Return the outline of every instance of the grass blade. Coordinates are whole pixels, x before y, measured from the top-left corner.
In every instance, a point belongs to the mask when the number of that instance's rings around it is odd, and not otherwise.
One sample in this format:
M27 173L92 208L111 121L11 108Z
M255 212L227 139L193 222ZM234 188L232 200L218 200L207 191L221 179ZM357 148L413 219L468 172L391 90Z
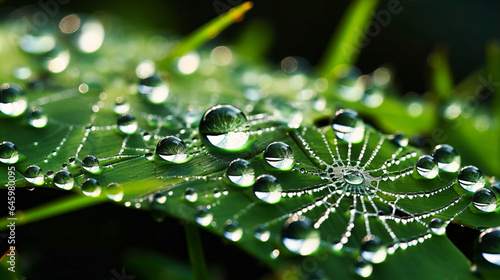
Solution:
M185 225L186 236L189 254L192 270L193 275L193 279L198 280L210 280L207 269L204 256L198 227L194 223L188 222Z

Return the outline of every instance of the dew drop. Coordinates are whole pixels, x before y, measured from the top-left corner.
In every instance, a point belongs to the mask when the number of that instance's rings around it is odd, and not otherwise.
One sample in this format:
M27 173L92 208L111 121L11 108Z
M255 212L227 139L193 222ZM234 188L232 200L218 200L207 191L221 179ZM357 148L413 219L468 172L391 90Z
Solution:
M456 172L459 170L461 161L460 157L457 151L451 146L446 144L436 146L433 152L433 156L438 164L439 169L448 172Z
M282 231L282 241L286 248L292 252L304 256L309 255L315 252L318 248L320 244L320 235L318 231L313 228L313 224L311 220L307 217L294 215L285 221Z
M155 74L155 75L150 76L140 80L138 88L139 93L143 96L150 102L154 104L159 104L164 102L168 98L170 89L168 84L164 83L159 76Z
M363 121L359 118L357 112L347 109L343 109L336 112L335 116L332 122L332 127L336 136L343 140L353 143L358 143L362 141L364 137L365 130L365 126Z
M393 135L391 135L388 137L392 142L401 147L405 147L409 144L409 140L407 136L401 132L398 132Z
M484 188L481 188L476 191L475 192L473 198L473 203L474 207L481 211L486 212L490 212L494 211L497 207L498 201L497 203L497 198L494 192L488 189Z
M383 245L381 240L378 236L372 235L368 235L363 238L361 245L361 256L367 261L373 263L381 263L386 259L387 255L386 249Z
M24 174L25 176L26 181L35 185L43 185L44 183L44 175L41 168L35 165L30 165L26 170Z
M0 86L0 112L8 116L14 117L18 116L22 114L26 111L28 103L24 92L20 86L16 84L10 83L5 83Z
M56 41L53 35L49 34L25 34L20 38L19 43L20 48L27 53L34 54L43 54L53 50L56 44Z
M254 232L254 237L258 239L258 240L262 242L266 242L270 239L271 233L264 225L259 225Z
M121 97L118 97L113 107L114 112L118 114L123 114L127 113L130 109L130 104L128 101Z
M96 179L92 178L87 178L83 183L81 187L82 193L87 196L96 197L98 197L101 193L101 188L99 183Z
M439 169L437 164L433 157L428 155L422 155L418 160L416 164L416 169L418 173L419 174L423 177L428 179L432 179L436 177L439 173Z
M138 127L138 124L135 118L131 115L127 114L123 114L118 117L117 120L118 129L122 132L126 134L131 134L135 133Z
M236 221L229 221L224 228L224 235L227 239L232 241L235 242L240 240L243 234L243 230L242 229Z
M199 131L203 138L211 144L219 148L230 150L236 150L244 146L249 138L248 123L246 116L237 108L231 105L216 105L205 112L205 113L200 122Z
M192 202L196 202L198 198L198 193L192 188L187 188L184 194L184 197L187 201Z
M53 181L56 187L66 190L69 190L73 188L74 184L74 179L71 175L67 170L61 170L57 172L56 171Z
M114 201L118 202L122 200L124 196L124 191L122 186L117 183L113 183L115 182L111 183L106 187L106 196L110 199Z
M148 141L152 138L152 134L151 133L147 131L142 131L144 132L141 132L142 137L144 141Z
M145 154L145 158L148 160L153 160L154 156L154 154L149 152L150 153L147 153Z
M167 136L160 140L157 145L156 150L156 154L161 158L166 161L176 163L180 163L185 162L188 156L188 151L186 146L184 142L179 138L175 136Z
M43 109L41 108L36 108L32 107L28 112L27 115L28 119L28 123L33 127L38 128L42 128L46 126L48 121L47 115L45 114Z
M346 170L343 177L345 182L352 185L359 185L364 183L365 179L362 173L356 170Z
M19 153L17 148L15 144L11 142L7 141L3 141L5 142L0 143L0 162L7 164L12 164L16 163L19 159Z
M255 177L255 173L253 168L249 162L243 159L234 159L228 166L226 173L227 178L233 183L238 186L243 187L248 187L253 185Z
M284 170L290 170L294 163L294 156L292 150L288 144L281 142L275 142L268 145L264 152L264 157L267 163L271 166L277 169Z
M253 191L256 197L265 202L270 204L274 204L279 202L281 198L282 187L278 181L274 176L265 174L258 177L253 187Z
M195 214L195 221L202 226L206 227L207 226L212 222L213 218L213 214L212 214L205 208L200 208Z
M433 234L438 235L444 235L446 232L446 223L442 220L438 218L433 218L429 224L429 228Z
M153 202L159 204L165 204L167 200L167 196L165 192L164 191L156 193L153 197Z
M495 265L500 266L500 227L496 227L494 228L490 228L482 232L479 236L478 241L478 245L477 247L481 255L484 259L490 263Z
M360 276L364 278L369 278L373 271L373 265L362 258L360 257L358 258L357 258L355 263L354 266L354 272Z
M100 173L99 161L95 156L91 155L87 155L82 161L82 165L83 169L90 173L95 174Z
M460 186L464 189L471 192L474 192L484 187L485 183L485 181L483 173L477 167L473 166L466 166L461 169L461 170L458 175L457 180Z

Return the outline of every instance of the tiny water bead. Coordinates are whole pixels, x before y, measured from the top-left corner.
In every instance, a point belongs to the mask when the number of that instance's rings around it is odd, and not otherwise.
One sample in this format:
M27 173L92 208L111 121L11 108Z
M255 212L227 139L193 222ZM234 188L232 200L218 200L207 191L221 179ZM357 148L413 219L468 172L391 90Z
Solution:
M205 208L201 208L200 210L199 208L195 214L195 221L199 224L205 227L209 225L212 222L213 218L213 214L212 214Z
M61 170L57 172L56 172L53 179L54 184L59 188L66 190L70 190L73 188L74 184L74 179L69 171L65 170Z
M249 162L243 159L234 159L228 166L226 173L227 178L233 183L238 186L243 187L248 187L253 185L255 177L255 173L254 169Z
M498 204L497 199L497 198L494 192L490 190L485 188L478 189L480 190L475 191L473 198L473 203L474 207L481 211L486 212L491 212L496 210Z
M96 197L98 197L101 193L101 188L99 183L96 179L92 178L87 178L83 183L81 187L82 193L87 196Z
M360 276L365 278L369 277L372 274L373 270L373 265L362 258L360 257L356 259L354 266L354 272Z
M416 164L416 169L418 173L419 174L423 177L428 179L432 179L436 177L439 173L439 169L437 164L433 157L428 155L422 155L418 160Z
M460 171L458 175L457 180L460 186L464 189L471 192L474 192L484 187L485 183L485 181L483 173L477 167L473 166L464 166Z
M166 192L162 191L157 193L153 196L153 202L157 204L165 204L165 203L167 200L167 196Z
M121 97L118 97L113 107L114 112L118 114L124 114L128 112L130 108L130 104L128 101Z
M113 182L108 185L105 190L106 192L106 196L110 199L114 201L118 202L122 200L124 196L124 191L122 186L117 183Z
M27 115L28 119L28 123L33 127L38 128L42 128L46 126L48 121L48 117L47 116L42 108L37 108L33 107L28 111Z
M442 220L438 218L433 218L429 224L429 228L433 234L438 235L444 235L446 232L446 223Z
M258 225L254 232L254 237L258 239L259 241L263 242L267 242L269 239L271 235L271 232L263 225Z
M123 114L118 117L117 120L118 129L122 132L126 134L131 134L135 133L138 127L138 124L136 120L132 115L128 114Z
M456 172L459 170L461 161L460 157L457 151L451 146L446 144L436 146L433 152L433 156L435 160L438 164L439 169L448 172Z
M150 102L154 104L159 104L164 102L168 98L170 89L168 84L164 83L162 79L157 75L155 74L140 80L138 88L139 93L143 96Z
M495 228L490 228L482 232L479 236L478 241L478 245L477 247L481 255L484 259L490 263L495 265L500 266L500 227L493 227Z
M0 112L8 116L14 117L18 116L22 114L26 111L28 103L24 92L20 86L16 84L10 83L5 83L0 86Z
M90 173L95 174L99 173L100 169L99 165L99 161L95 156L91 155L87 155L82 161L82 165L83 169Z
M16 163L19 159L19 153L17 148L15 144L9 141L5 141L1 143L0 144L0 162L7 164L12 164Z
M279 202L281 198L282 188L280 184L276 178L271 175L265 174L260 176L259 176L253 186L253 191L256 197L261 200L265 202L270 204L274 204Z
M318 248L320 244L320 235L318 231L313 228L313 223L311 219L305 216L300 216L294 215L285 221L282 231L282 241L286 248L292 252L304 256L309 255L315 252Z
M277 169L284 170L290 170L294 163L294 156L292 150L288 144L281 142L275 142L268 145L264 152L264 157L267 163L271 166Z
M386 247L382 243L381 239L377 236L373 235L368 235L363 238L361 245L361 256L367 261L373 263L381 263L386 259L387 255Z
M187 201L192 202L196 202L198 198L198 193L192 188L187 188L184 194L184 197Z
M43 185L44 183L44 175L41 168L35 165L30 165L25 171L24 176L25 174L25 179L26 181L35 185Z
M332 122L332 127L336 136L341 139L353 143L358 143L362 141L364 137L365 131L365 125L363 121L359 118L357 112L347 109L343 109L336 112L335 116Z
M363 184L365 180L364 175L360 172L356 170L346 170L343 177L345 182L352 185L358 185Z
M160 140L157 145L156 150L156 154L161 158L166 161L176 163L180 163L185 162L188 156L188 151L186 146L183 140L178 137L174 136L167 136Z
M235 242L240 240L243 234L243 230L236 221L230 221L229 223L225 225L223 234L227 239L232 241Z
M392 142L401 147L405 147L409 144L409 140L407 136L401 132L398 132L393 135L388 136L388 140L389 138Z
M205 112L200 122L199 131L202 137L211 144L219 148L230 150L237 150L245 145L249 137L248 129L249 125L246 117L241 110L231 105L216 105Z

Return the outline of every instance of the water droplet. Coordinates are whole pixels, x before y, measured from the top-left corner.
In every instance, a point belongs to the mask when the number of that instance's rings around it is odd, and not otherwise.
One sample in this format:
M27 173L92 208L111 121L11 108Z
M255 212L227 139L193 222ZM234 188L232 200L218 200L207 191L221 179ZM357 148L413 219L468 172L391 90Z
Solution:
M446 223L442 220L438 218L433 218L430 223L429 226L429 228L433 234L438 235L444 235L446 232Z
M87 155L82 161L82 167L88 172L94 174L100 173L99 161L95 156L91 155Z
M409 144L409 140L407 136L401 132L398 132L393 135L388 136L388 140L389 138L392 142L401 147L405 147Z
M56 186L60 188L65 190L69 190L73 188L74 184L74 179L70 173L66 170L61 170L57 172L56 171L53 181L55 185Z
M123 114L127 113L130 109L130 104L128 101L121 97L118 97L113 107L114 112L118 114Z
M361 100L362 104L368 107L372 108L376 108L380 106L383 103L384 99L384 95L381 89L380 89L376 87L372 87L372 88L365 91Z
M474 207L481 211L486 212L490 212L494 211L497 207L498 201L497 203L497 198L494 192L490 190L485 188L482 188L475 191L473 198L473 203Z
M69 64L70 60L70 54L68 50L53 49L53 50L46 54L45 68L51 72L54 73L58 73L62 72L66 69Z
M205 208L200 208L195 214L195 221L199 224L205 227L209 225L212 221L213 219L213 215Z
M179 163L185 162L188 156L188 151L186 146L184 142L179 138L175 136L167 136L160 140L157 145L156 150L156 154L161 158L166 161L170 162Z
M24 92L20 86L16 84L10 83L5 83L0 86L0 111L4 114L8 116L15 117L20 115L26 111L28 103Z
M242 229L236 221L229 221L224 228L224 233L223 233L226 238L234 242L239 241L241 238L243 234L243 230Z
M368 235L363 238L361 245L361 256L367 261L373 263L381 263L386 259L387 255L386 249L383 245L381 240L378 236L372 235Z
M496 265L500 266L500 227L496 227L494 228L490 228L482 232L479 236L478 243L477 247L483 258L490 263Z
M213 145L217 147L229 150L235 150L244 146L249 138L248 123L246 116L237 108L231 105L217 105L206 111L200 122L199 131L203 138Z
M362 173L356 170L346 170L343 177L345 182L352 185L359 185L363 183L364 183L365 179Z
M153 160L154 156L154 154L149 152L150 153L147 153L145 154L145 158L148 160Z
M455 172L459 170L461 161L460 157L457 151L450 145L443 144L436 146L433 152L433 156L438 164L439 169L448 172Z
M36 128L41 128L45 127L48 121L47 115L45 114L43 109L41 108L36 108L32 107L28 112L27 115L28 119L28 123L32 126Z
M364 137L365 130L365 126L363 121L359 118L357 112L347 109L344 109L337 111L332 123L332 127L337 137L348 142L354 143L358 143L362 141Z
M274 176L265 174L258 177L253 187L253 191L256 197L265 202L270 204L274 204L280 201L281 197L282 188L278 181Z
M318 248L320 244L320 235L318 231L313 228L313 224L311 220L307 217L294 215L285 221L282 231L282 241L286 248L292 252L298 254L305 256L314 253Z
M144 141L148 141L152 138L152 134L150 132L146 131L142 131L141 134Z
M473 166L466 166L461 169L461 170L458 175L457 180L460 186L466 190L469 191L474 192L484 187L485 183L485 181L483 173L477 167Z
M358 258L357 258L355 263L354 265L354 269L355 273L364 278L370 277L373 271L373 265L362 258L360 257Z
M106 196L110 199L114 201L118 202L122 200L124 196L124 191L122 186L117 183L110 183L106 188Z
M196 202L198 198L198 193L192 188L187 188L184 194L184 197L187 201L192 202Z
M418 160L416 164L416 169L418 173L419 174L423 177L428 179L432 179L436 177L439 173L439 169L437 164L433 157L428 155L422 155Z
M87 196L96 197L98 197L101 193L101 188L99 183L96 179L92 178L87 178L83 183L81 187L82 193Z
M269 239L271 235L271 232L263 225L259 225L254 232L254 234L255 238L256 238L262 242L267 242Z
M16 163L19 159L19 153L17 148L15 144L11 142L7 141L3 141L5 142L0 143L0 162L7 164L12 164Z
M162 191L157 193L153 196L153 202L159 204L165 204L167 200L167 197L166 192Z
M164 83L159 76L155 74L155 75L150 76L140 80L138 88L139 93L145 97L150 102L154 104L159 104L164 102L168 97L170 88L169 88L168 84Z
M24 174L25 176L26 181L27 181L30 183L37 185L43 185L44 183L44 175L41 168L35 165L30 165L26 170Z
M118 117L117 121L118 129L122 132L126 134L131 134L135 133L138 127L138 124L135 118L135 117L132 116L128 114L123 114Z
M255 173L253 168L249 162L243 159L234 159L228 166L226 173L227 178L233 183L241 187L248 187L253 185L255 177Z
M19 47L24 51L31 54L42 54L46 53L50 51L54 48L56 44L56 40L52 34L25 34L20 38L19 43Z
M281 142L275 142L268 145L264 152L264 157L267 163L273 167L282 170L290 170L294 163L294 156L292 150L288 144Z

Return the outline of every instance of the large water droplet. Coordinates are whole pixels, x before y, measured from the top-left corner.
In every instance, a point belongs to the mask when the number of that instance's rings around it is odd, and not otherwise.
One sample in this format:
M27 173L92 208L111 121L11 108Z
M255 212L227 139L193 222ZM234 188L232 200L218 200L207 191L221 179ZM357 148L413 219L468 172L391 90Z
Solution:
M267 163L273 167L282 170L290 170L294 163L294 156L292 150L288 144L281 142L275 142L268 145L264 152L264 157Z
M448 172L455 172L459 170L461 161L460 157L457 151L451 146L446 144L436 146L433 152L433 156L438 164L439 169Z
M354 265L354 272L360 276L366 278L370 276L372 274L373 270L373 265L362 258L361 257L357 259Z
M200 208L195 214L195 221L199 224L206 227L207 226L211 223L213 219L213 215L205 208Z
M149 101L154 104L159 104L164 102L168 98L169 92L169 88L168 84L164 83L161 78L157 75L153 75L142 79L141 79L138 87L138 91Z
M223 233L226 238L234 242L239 241L241 238L243 234L243 230L242 229L236 221L230 221L224 228L224 233Z
M56 186L60 188L65 190L69 190L73 188L74 184L74 179L70 173L66 170L61 170L57 172L56 171L53 181L55 185Z
M249 162L243 159L234 159L228 166L226 173L227 178L233 183L241 187L248 187L253 185L255 177L255 173L253 168Z
M180 163L185 162L188 156L188 151L186 146L184 142L179 138L175 136L167 136L160 140L157 145L156 150L157 155L164 160L169 162Z
M280 201L281 197L282 188L279 182L274 176L265 174L258 177L253 187L253 191L256 197L265 202L270 204L274 204Z
M46 126L48 121L47 115L45 114L43 109L41 108L36 108L32 107L28 112L27 115L28 119L28 123L32 126L36 128L42 128Z
M254 232L254 234L255 238L256 238L262 242L267 242L269 239L271 235L271 233L269 229L263 225L259 225Z
M313 228L313 224L311 220L307 217L294 215L285 221L282 231L282 241L286 248L292 252L305 256L314 253L318 248L320 244L320 235L318 231Z
M490 228L484 231L479 235L477 248L484 259L490 263L500 266L500 227L496 227L494 228Z
M96 179L92 178L87 178L83 183L81 187L82 193L87 196L96 197L98 197L101 193L101 188L99 183Z
M497 198L494 192L490 190L485 188L481 188L474 193L473 199L473 203L474 207L481 211L486 212L490 212L494 211L497 207L498 201L497 203Z
M418 160L416 164L416 169L418 173L419 174L423 177L428 179L432 179L436 177L439 173L439 169L437 164L433 157L428 155L422 155Z
M442 220L438 218L433 218L430 223L429 226L429 228L433 234L438 235L444 235L446 232L446 223Z
M135 133L138 127L138 124L135 118L131 115L127 114L123 114L118 117L117 120L118 129L122 132L126 134L131 134Z
M100 173L99 161L95 156L91 155L87 155L82 161L82 165L83 169L90 173L95 174Z
M20 115L26 111L28 103L24 92L21 87L15 84L11 83L5 83L0 86L0 112L8 116L15 117Z
M466 190L469 191L474 192L484 187L485 183L485 181L483 173L477 167L473 166L466 166L461 169L461 170L458 175L457 180L460 186Z
M7 141L3 141L5 142L0 143L0 162L7 164L12 164L16 163L19 159L19 153L17 148L15 144L11 142Z
M337 137L348 142L357 143L361 142L363 140L365 131L365 125L363 121L359 118L357 112L347 109L343 109L338 111L337 111L332 123L332 127Z
M365 179L362 173L356 170L346 170L344 173L344 177L343 177L345 182L352 185L359 185L363 183L364 183Z
M361 256L367 261L373 263L381 263L386 259L387 255L386 249L383 245L381 240L378 236L372 235L368 235L363 238L361 245Z
M118 202L122 200L124 196L124 191L122 186L117 183L113 183L115 182L111 183L106 187L106 196L110 199L114 201Z
M184 197L187 201L192 202L196 202L198 198L198 193L192 188L187 188L184 194Z
M30 183L37 185L43 185L44 183L44 175L41 168L35 165L30 165L26 170L24 174L25 176L26 181L27 181Z
M203 138L213 145L220 148L231 150L235 150L244 146L249 138L248 123L246 116L237 108L231 105L217 105L206 111L200 122L199 131Z

